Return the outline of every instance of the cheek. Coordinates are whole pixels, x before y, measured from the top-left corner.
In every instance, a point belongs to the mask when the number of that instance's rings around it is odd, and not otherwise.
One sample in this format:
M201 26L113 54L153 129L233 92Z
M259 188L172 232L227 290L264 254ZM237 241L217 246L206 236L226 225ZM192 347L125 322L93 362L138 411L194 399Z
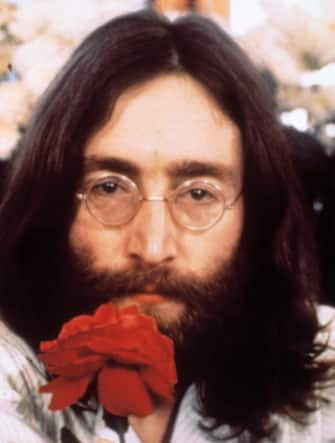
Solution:
M97 270L107 268L116 267L120 261L119 253L121 246L121 236L119 232L112 232L104 228L102 225L95 221L83 211L79 210L70 228L68 237L70 247L77 255L88 254L92 259L92 266Z
M243 206L242 202L232 210L227 212L219 223L206 233L199 235L197 242L190 243L190 248L193 248L193 267L199 277L208 275L209 272L214 272L226 263L230 263L235 254L240 241L243 227L244 215Z

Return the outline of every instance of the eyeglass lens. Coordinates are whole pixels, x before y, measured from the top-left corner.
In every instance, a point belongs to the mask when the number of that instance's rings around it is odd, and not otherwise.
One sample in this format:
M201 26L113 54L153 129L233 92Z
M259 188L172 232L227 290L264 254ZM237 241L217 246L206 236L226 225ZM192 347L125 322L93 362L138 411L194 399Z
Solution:
M141 205L142 197L137 187L133 182L117 177L110 176L94 183L89 189L87 196L87 204L89 212L100 221L107 225L119 225L127 222L133 218ZM200 228L209 225L220 217L224 209L225 205L223 195L213 186L198 179L187 186L180 185L169 200L169 204L174 217L178 223L186 227L195 228Z

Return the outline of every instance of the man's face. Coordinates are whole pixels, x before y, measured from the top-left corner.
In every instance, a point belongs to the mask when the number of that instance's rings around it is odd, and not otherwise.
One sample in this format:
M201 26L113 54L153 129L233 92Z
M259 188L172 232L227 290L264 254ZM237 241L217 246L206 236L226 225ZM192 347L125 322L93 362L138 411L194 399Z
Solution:
M160 75L143 84L130 88L118 100L109 121L89 139L84 153L87 169L82 180L82 185L108 175L122 173L132 179L144 196L164 196L190 178L204 179L220 189L228 204L234 200L242 188L243 160L239 128L224 114L202 85L188 75ZM182 297L173 297L172 290L186 282L185 288L200 287L198 305L206 306L206 286L228 269L233 260L240 239L243 222L243 195L231 209L225 211L223 217L210 229L202 231L193 231L179 225L171 215L166 202L159 201L143 202L136 216L129 222L119 227L106 226L98 221L88 212L84 203L80 203L69 233L69 241L72 251L89 266L89 271L97 275L125 276L125 286L121 285L122 296L111 297L118 307L134 303L144 312L153 315L164 329L180 324L189 307ZM124 165L129 166L129 176L125 171ZM188 294L192 304L192 294ZM123 286L132 289L122 290ZM157 293L160 297L151 297Z

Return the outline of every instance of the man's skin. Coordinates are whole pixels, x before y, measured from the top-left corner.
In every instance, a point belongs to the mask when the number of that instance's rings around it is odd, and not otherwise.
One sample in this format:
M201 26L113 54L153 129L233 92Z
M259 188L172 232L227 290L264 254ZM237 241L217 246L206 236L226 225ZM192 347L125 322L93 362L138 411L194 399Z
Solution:
M207 179L222 189L228 201L232 201L242 188L243 157L239 129L228 116L224 114L205 88L187 74L164 74L142 84L132 87L119 98L109 121L89 139L84 152L85 158L116 158L129 162L138 169L137 177L131 177L145 196L165 195L190 177L177 177L174 173L184 161L214 164L222 169L222 177L200 174L195 177ZM117 228L104 226L89 214L84 204L80 204L69 233L70 244L77 254L89 253L92 259L92 268L97 271L110 270L122 271L129 270L139 264L148 269L162 265L177 271L181 275L208 280L219 267L232 260L240 239L243 223L243 194L231 210L227 210L217 224L205 231L192 231L178 225L170 215L166 202L144 202L136 217L125 225ZM143 443L156 443L162 440L173 407L161 404L152 415L142 418L130 416L129 421ZM158 325L170 325L177 321L184 309L183 303L164 298L153 306L150 297L138 299L134 293L116 301L117 307L137 303L144 314L150 304L150 313L156 318ZM120 171L113 169L89 171L82 182ZM144 288L144 293L149 295L155 292L154 281L152 286Z

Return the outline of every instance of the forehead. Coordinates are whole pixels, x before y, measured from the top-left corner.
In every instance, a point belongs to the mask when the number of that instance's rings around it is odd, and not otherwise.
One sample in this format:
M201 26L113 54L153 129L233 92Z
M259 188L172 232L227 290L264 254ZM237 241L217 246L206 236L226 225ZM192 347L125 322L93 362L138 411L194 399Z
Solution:
M85 151L85 158L112 157L138 164L145 173L152 174L172 163L190 161L218 163L234 169L236 173L241 174L242 166L242 152L239 128L219 106L214 99L202 85L190 76L185 74L165 74L130 88L120 96L116 103L112 114L108 122L89 139Z

